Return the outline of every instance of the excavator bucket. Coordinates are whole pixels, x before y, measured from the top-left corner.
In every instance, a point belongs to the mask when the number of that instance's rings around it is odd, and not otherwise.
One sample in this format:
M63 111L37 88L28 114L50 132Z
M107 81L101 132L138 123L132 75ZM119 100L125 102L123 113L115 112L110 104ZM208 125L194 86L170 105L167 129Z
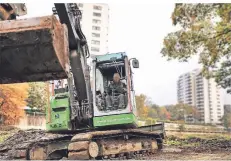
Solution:
M27 82L32 82L54 80L67 78L67 74L70 70L69 63L69 54L68 33L66 25L62 25L53 14L52 16L38 17L34 18L14 20L8 21L0 21L0 84L18 83Z

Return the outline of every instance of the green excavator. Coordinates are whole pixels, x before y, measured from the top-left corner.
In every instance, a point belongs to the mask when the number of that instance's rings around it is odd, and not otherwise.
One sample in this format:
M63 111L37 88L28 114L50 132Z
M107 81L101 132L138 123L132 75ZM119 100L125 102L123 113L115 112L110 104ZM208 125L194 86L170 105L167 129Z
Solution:
M44 81L57 80L66 80L68 85L54 89L54 94L50 100L50 106L46 110L46 135L40 139L33 141L27 141L20 143L20 148L14 148L15 153L11 155L11 159L43 160L50 159L60 159L64 158L77 160L90 159L117 158L127 159L132 155L136 155L153 152L162 149L164 136L164 126L162 123L146 126L139 127L137 123L137 118L133 74L133 68L139 68L139 61L135 58L129 59L126 53L122 52L91 56L92 60L92 66L87 65L87 58L90 58L90 53L88 49L87 41L81 29L80 24L81 13L76 3L62 4L63 3L55 4L53 10L53 15L48 16L23 19L15 19L19 16L27 14L26 4L16 4L0 3L0 83L3 84ZM113 101L112 108L108 109L105 105L105 96L110 94L106 92L109 85L113 78L114 73L120 74L120 81L126 85L126 91L124 95L126 101L123 108L118 108L118 94L114 90L110 95ZM93 73L91 81L90 79L90 71ZM12 149L7 149L5 153L12 151Z

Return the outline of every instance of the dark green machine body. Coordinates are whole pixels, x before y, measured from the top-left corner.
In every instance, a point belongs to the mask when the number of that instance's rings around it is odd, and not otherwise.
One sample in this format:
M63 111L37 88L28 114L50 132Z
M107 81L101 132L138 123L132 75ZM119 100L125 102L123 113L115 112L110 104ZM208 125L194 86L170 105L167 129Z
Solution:
M53 95L50 100L50 112L48 108L46 111L46 119L47 125L46 123L46 128L48 131L52 131L69 130L70 128L70 110L69 97L69 93L67 92L63 92L65 93L56 93L54 97Z

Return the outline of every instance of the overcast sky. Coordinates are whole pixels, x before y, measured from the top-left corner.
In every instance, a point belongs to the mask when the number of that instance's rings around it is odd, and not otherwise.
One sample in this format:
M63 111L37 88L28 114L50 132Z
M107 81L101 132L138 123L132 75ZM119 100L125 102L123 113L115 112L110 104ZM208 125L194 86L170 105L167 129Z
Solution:
M135 57L139 59L141 68L134 70L135 75L134 78L135 89L137 94L143 93L152 98L153 102L160 105L173 104L177 102L177 97L176 82L179 75L199 67L195 58L188 63L179 63L176 61L167 62L165 57L163 59L160 53L164 36L168 33L177 30L172 26L171 19L171 14L174 8L174 4L156 4L125 4L109 4L110 10L110 20L109 43L109 51L111 52L126 51L129 57ZM36 2L27 4L28 12L28 17L37 16L41 16L51 14L53 4L45 3L47 4Z

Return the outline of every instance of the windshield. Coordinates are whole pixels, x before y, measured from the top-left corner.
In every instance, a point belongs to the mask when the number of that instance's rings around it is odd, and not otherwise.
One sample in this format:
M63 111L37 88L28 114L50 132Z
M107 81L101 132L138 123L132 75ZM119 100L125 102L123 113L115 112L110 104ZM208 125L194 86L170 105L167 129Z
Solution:
M123 66L120 66L120 68L113 66L114 67L100 68L96 68L95 81L96 102L95 102L98 109L98 110L103 111L112 111L116 110L125 109L127 105L127 91L125 75L125 71ZM114 81L117 80L116 82Z

